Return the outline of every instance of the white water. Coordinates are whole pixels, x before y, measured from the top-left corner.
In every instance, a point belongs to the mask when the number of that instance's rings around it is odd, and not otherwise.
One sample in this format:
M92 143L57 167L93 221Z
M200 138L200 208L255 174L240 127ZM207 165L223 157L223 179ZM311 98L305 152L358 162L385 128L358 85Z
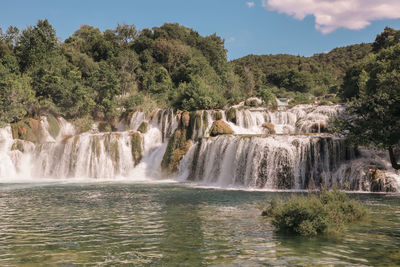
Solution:
M400 183L399 175L392 170L385 156L371 159L372 154L364 153L362 157L356 157L355 151L347 147L343 140L322 134L328 127L330 118L336 115L342 110L342 106L323 106L301 105L286 110L270 111L260 108L251 109L237 108L235 122L226 121L226 111L198 111L192 134L193 145L181 161L176 179L180 181L189 181L208 186L253 188L266 189L291 189L296 190L316 186L338 186L345 189L369 191L368 170L378 164L380 169L386 170L387 176ZM59 117L60 134L54 138L47 132L48 126L47 119L42 117L40 123L40 143L36 144L27 141L13 140L10 126L0 129L0 182L21 180L42 181L49 179L89 179L139 181L153 181L162 179L163 175L160 165L165 152L168 140L178 126L181 117L171 109L154 111L150 116L140 111L133 113L129 120L120 122L117 126L120 132L104 133L91 132L76 134L73 125ZM209 132L212 124L218 116L217 112L237 135L223 136L209 138ZM132 154L132 134L140 135L141 139L142 159L135 161ZM148 131L143 134L136 131L143 122L148 122ZM268 136L264 124L272 124L276 134ZM23 152L15 148L23 146ZM196 141L203 136L201 142Z

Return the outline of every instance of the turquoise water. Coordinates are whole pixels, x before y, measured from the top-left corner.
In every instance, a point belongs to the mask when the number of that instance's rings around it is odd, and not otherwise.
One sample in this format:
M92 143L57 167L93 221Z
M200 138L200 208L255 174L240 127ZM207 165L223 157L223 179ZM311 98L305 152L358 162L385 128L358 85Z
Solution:
M352 226L341 236L309 238L297 237L275 233L268 220L261 216L257 206L276 196L287 197L292 193L257 192L195 188L182 184L125 184L119 183L69 184L54 183L50 184L0 184L0 266L31 266L42 265L65 266L83 265L186 266L220 265L229 266L288 265L313 266L317 265L400 266L400 195L351 194L352 198L359 199L373 210L370 221Z

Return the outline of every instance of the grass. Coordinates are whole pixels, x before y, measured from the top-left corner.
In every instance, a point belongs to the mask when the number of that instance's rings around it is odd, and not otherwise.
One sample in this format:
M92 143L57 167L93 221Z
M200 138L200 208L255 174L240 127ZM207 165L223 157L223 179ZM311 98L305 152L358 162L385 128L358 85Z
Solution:
M362 206L359 201L349 199L346 193L335 190L331 191L322 191L322 193L316 194L311 193L306 196L293 196L284 202L278 199L272 200L269 205L263 208L262 215L270 218L273 225L277 231L286 232L304 236L315 236L319 234L338 233L345 231L347 225L354 222L363 220L368 217L369 210Z

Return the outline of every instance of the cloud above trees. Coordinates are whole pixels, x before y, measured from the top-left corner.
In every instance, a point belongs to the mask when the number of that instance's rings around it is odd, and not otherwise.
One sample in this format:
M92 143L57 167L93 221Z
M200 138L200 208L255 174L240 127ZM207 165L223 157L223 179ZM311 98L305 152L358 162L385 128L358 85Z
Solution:
M315 28L325 34L331 33L339 28L345 28L353 30L357 30L362 29L369 25L371 21L385 19L396 19L400 18L400 0L262 0L262 6L269 10L287 14L299 20L303 20L307 16L312 14L315 18Z

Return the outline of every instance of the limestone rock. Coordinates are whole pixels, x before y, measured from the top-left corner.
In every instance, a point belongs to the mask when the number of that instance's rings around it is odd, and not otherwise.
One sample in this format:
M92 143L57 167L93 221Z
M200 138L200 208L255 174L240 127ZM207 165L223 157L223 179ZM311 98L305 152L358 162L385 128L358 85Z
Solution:
M210 130L210 136L215 136L227 134L234 134L233 130L231 128L228 124L221 120L217 120L213 122L213 123Z
M263 122L262 127L265 129L267 133L271 134L275 134L275 128L274 124L270 123L264 123Z

